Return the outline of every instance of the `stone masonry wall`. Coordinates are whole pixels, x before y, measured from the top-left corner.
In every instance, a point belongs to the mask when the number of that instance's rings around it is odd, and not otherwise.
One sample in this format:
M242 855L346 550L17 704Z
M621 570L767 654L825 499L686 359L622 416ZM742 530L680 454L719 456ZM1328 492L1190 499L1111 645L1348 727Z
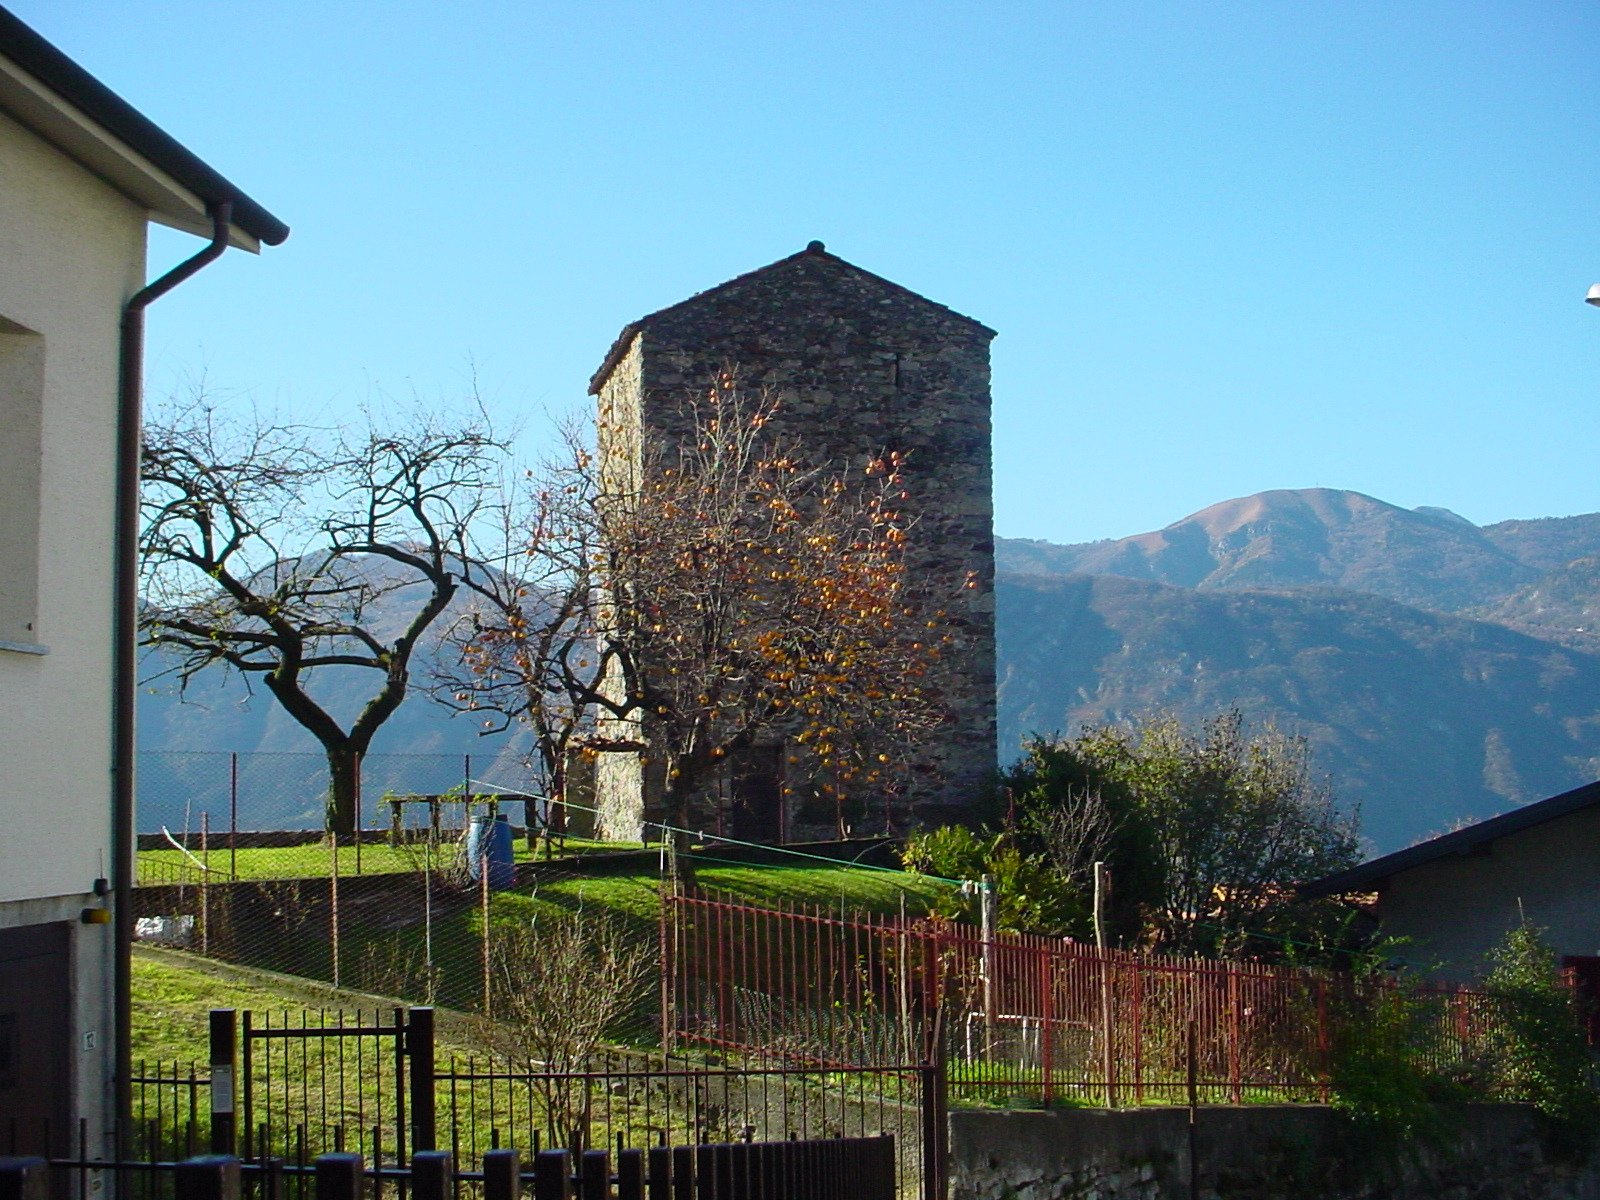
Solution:
M1547 1153L1531 1108L1508 1105L1472 1105L1465 1113L1451 1145L1389 1155L1354 1131L1334 1110L1315 1106L1204 1107L1196 1111L1195 1162L1200 1200L1594 1200L1600 1196L1600 1164L1554 1161ZM1066 1110L1008 1113L960 1111L951 1114L951 1200L1188 1200L1190 1193L1188 1110L1176 1108L1128 1110Z
M886 449L908 454L906 478L916 522L909 531L908 568L954 618L956 639L933 683L952 720L919 756L921 771L908 796L919 818L940 821L976 800L996 769L991 426L988 344L994 333L980 324L844 262L813 243L807 251L730 282L632 325L595 382L603 419L612 413L614 447L632 457L647 438L673 439L687 434L680 407L688 396L705 392L730 365L745 390L771 392L781 401L773 432L800 442L810 462L855 470ZM620 755L604 755L601 807L623 818L625 792L638 793L640 773Z

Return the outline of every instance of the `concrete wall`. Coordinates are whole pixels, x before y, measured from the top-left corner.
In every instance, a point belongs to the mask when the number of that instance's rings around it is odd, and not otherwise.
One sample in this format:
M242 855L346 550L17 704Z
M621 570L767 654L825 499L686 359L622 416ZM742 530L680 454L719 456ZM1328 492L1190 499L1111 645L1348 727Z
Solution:
M1383 1154L1331 1109L1311 1106L1204 1107L1197 1111L1194 1158L1201 1200L1557 1200L1589 1200L1600 1195L1600 1164L1577 1165L1548 1159L1531 1110L1515 1105L1477 1105L1467 1110L1450 1148L1421 1149L1397 1159ZM1006 1113L962 1111L951 1114L951 1200L1186 1200L1191 1195L1188 1111L1181 1108L1124 1110L1066 1110Z
M114 449L120 310L143 281L146 220L143 210L0 113L0 328L42 350L35 475L8 473L0 481L0 503L34 526L10 529L3 543L11 555L32 539L35 561L0 560L0 573L14 581L34 575L34 620L0 638L0 927L70 922L74 1109L94 1121L109 1095L112 927L77 924L81 908L102 903L91 894L95 879L109 874L113 577ZM25 406L34 402L12 391L0 404ZM0 438L12 436L0 418Z
M1406 954L1455 978L1470 979L1482 973L1484 955L1523 918L1548 929L1550 941L1562 955L1600 956L1600 809L1590 808L1495 841L1478 852L1427 863L1392 877L1380 891L1379 911L1386 933L1411 939Z
M926 820L944 819L978 799L996 770L991 424L989 329L841 260L816 247L644 319L598 387L605 453L634 465L648 440L670 445L690 432L681 408L686 397L706 392L730 364L743 387L780 398L772 433L799 442L810 463L857 471L884 449L909 454L905 477L915 523L909 530L907 572L950 615L954 637L931 683L952 719L917 755L918 775L907 788L911 804ZM640 771L617 754L602 758L598 791L611 829L628 829L625 812L640 810ZM789 835L831 835L834 812L804 810L806 755L791 746Z

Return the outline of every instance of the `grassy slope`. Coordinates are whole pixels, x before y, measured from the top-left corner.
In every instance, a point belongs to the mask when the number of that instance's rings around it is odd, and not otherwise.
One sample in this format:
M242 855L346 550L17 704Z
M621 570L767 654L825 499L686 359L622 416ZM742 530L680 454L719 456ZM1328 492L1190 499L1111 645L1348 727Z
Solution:
M141 951L135 960L135 1055L149 1059L199 1059L205 1055L207 1010L216 1006L258 1010L291 1008L371 1009L394 1004L393 1000L333 989L312 979L244 970L173 952ZM700 886L742 896L763 904L784 903L896 913L903 900L908 913L922 915L942 886L916 876L815 864L796 866L706 865L696 872ZM544 912L599 911L620 918L641 937L654 938L659 914L659 879L651 872L570 875L542 882L533 894L499 893L492 897L491 920L497 923L522 923ZM436 955L447 971L473 976L478 969L478 911L467 907L442 916L435 930ZM347 962L359 962L363 938L347 933ZM464 1051L472 1050L471 1037L458 1038Z
M192 851L192 856L172 847L138 851L141 864L182 869L194 866L197 862L216 872L236 871L240 879L283 879L324 877L332 871L332 848L320 839L289 847L244 847L229 854L225 834L217 834L208 852ZM363 844L359 849L360 873L369 874L421 871L427 855L423 846L395 847L382 843ZM568 855L602 848L608 850L638 848L632 843L597 843L582 839L567 838L563 850ZM338 871L343 877L357 874L358 851L354 843L338 847ZM523 838L514 842L514 859L518 862L532 862L544 857L542 851L531 850ZM452 840L435 850L434 866L454 861L459 846Z

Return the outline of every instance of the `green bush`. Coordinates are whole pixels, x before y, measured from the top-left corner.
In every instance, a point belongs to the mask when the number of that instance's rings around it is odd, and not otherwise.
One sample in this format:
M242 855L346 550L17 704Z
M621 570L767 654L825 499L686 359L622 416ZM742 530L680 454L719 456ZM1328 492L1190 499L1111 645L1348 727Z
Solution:
M1496 1040L1497 1084L1508 1097L1532 1103L1552 1124L1554 1134L1572 1150L1592 1140L1594 1126L1600 1118L1600 1100L1594 1088L1595 1064L1571 991L1562 982L1555 953L1542 939L1542 931L1525 923L1511 930L1490 955L1492 966L1484 985L1498 1002L1500 1014Z
M1358 976L1337 1021L1331 1066L1332 1105L1350 1119L1372 1146L1392 1159L1418 1143L1442 1145L1455 1130L1457 1110L1466 1097L1462 1087L1430 1066L1429 1044L1434 1040L1437 1012L1404 981L1396 981L1374 972Z
M1088 936L1091 915L1084 899L1041 857L1022 853L1009 833L981 834L962 826L943 826L909 838L901 854L903 865L912 872L954 880L978 881L987 874L992 880L997 899L997 927L1002 930L1059 935ZM981 897L974 893L959 893L951 889L931 905L936 914L977 924L981 919Z

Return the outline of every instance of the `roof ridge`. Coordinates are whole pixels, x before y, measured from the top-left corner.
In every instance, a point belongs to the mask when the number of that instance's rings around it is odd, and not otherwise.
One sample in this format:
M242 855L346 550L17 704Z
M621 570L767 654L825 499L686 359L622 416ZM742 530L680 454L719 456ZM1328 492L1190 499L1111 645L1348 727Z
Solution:
M1300 884L1297 889L1304 897L1313 898L1364 889L1388 876L1435 860L1465 853L1479 846L1571 814L1600 803L1600 781L1594 781L1518 807L1459 829L1453 830L1336 873Z
M847 268L913 300L939 310L993 337L997 332L976 319L929 298L905 286L859 266L827 250L823 241L813 240L802 250L736 276L638 318L624 326L600 366L590 379L589 394L596 394L624 355L630 343L646 324L682 308L738 286L757 276L789 265L807 258L820 258Z

